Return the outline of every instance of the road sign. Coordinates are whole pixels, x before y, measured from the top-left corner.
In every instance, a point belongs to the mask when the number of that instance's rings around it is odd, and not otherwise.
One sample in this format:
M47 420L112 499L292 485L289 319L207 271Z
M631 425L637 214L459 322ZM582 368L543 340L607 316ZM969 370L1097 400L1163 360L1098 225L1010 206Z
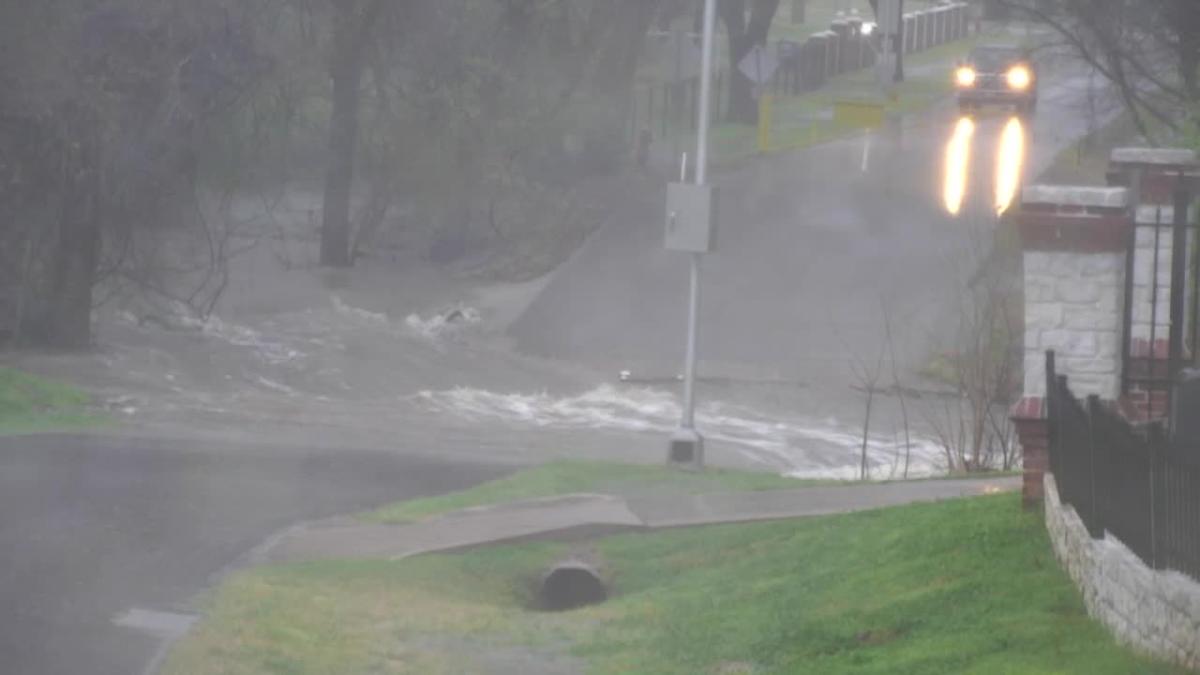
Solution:
M769 83L780 65L775 53L761 45L757 45L748 52L739 63L738 70L757 85L765 85Z

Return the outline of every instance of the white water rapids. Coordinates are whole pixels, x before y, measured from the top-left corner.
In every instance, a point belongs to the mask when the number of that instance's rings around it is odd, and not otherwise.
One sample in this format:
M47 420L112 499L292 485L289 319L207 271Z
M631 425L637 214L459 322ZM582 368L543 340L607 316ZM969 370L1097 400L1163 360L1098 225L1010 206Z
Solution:
M440 391L422 391L413 399L433 412L454 415L477 423L497 422L541 428L585 431L603 430L666 435L676 428L682 409L675 394L653 388L604 384L576 396L557 396L546 393L500 393L472 388L457 388ZM839 426L835 420L809 421L768 417L746 406L715 402L700 403L696 415L696 427L710 441L725 443L771 465L787 467L784 472L795 477L857 479L862 439L860 433ZM904 462L905 440L871 434L867 443L869 469L873 478L899 478ZM910 446L909 477L940 474L943 463L941 448L929 440L913 438Z

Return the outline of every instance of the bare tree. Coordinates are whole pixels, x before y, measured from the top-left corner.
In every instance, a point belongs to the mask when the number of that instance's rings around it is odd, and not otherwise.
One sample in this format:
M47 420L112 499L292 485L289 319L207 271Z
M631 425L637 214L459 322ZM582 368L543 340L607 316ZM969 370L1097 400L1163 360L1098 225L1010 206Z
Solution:
M883 363L886 349L881 347L877 356L873 363L865 362L856 354L852 354L851 370L857 384L856 388L865 394L865 405L863 427L861 439L859 470L860 481L870 479L869 445L872 413L875 395L880 392L878 384L883 372Z
M383 0L333 0L333 36L331 52L332 110L330 119L329 146L321 235L320 261L324 265L342 267L351 265L350 236L350 214L355 158L359 135L360 90L371 36L380 14L388 4Z
M1024 17L1052 28L1071 49L1113 85L1138 129L1144 136L1154 137L1155 126L1165 127L1174 133L1197 134L1200 115L1200 3L1191 0L1019 0L999 0L1002 4Z
M0 10L6 56L0 66L0 84L6 95L0 102L0 145L17 150L6 157L3 171L15 179L2 185L4 203L12 207L0 232L6 246L16 239L15 251L32 250L37 259L21 268L19 340L69 348L89 345L94 292L110 250L124 251L122 237L143 227L153 227L166 201L196 179L196 160L206 122L231 110L249 87L261 65L243 20L250 9L225 0L174 5L115 0L101 6L79 0L44 5L5 5ZM20 245L20 238L36 231L8 225L24 221L40 223L35 245Z
M953 396L943 398L934 410L926 412L928 422L942 446L949 470L970 472L994 469L998 458L1007 468L1015 459L1007 412L1019 386L1017 357L1021 343L1018 296L1012 292L1009 282L1013 271L1005 267L1002 254L995 252L991 217L970 224L973 233L970 244L958 257L978 266L968 283L954 294L953 302L957 323L949 349L941 358L941 379L951 387ZM957 278L967 278L956 265L948 263L950 269L958 268Z
M911 460L911 442L909 418L905 390L901 382L896 358L894 338L892 328L891 310L890 303L881 298L881 312L884 320L885 336L892 379L892 387L899 399L901 410L904 435L904 458L902 478L908 479Z

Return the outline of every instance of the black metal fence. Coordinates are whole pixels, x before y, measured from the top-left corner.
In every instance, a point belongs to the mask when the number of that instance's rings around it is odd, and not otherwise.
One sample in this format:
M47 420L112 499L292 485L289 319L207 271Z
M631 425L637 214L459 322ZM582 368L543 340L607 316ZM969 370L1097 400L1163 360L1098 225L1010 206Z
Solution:
M1176 569L1200 581L1200 446L1170 440L1161 422L1135 427L1094 396L1082 402L1073 395L1066 376L1056 376L1052 351L1046 358L1048 415L1050 423L1050 468L1055 477L1061 501L1074 507L1093 538L1101 538L1107 532L1121 541L1153 569Z

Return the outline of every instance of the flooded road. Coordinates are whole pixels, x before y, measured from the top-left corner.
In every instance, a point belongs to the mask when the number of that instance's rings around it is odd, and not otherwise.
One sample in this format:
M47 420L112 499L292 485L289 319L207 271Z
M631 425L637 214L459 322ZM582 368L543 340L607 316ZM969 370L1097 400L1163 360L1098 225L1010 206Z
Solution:
M659 462L678 413L687 271L684 259L661 250L662 184L647 174L644 190L628 193L609 222L549 278L525 284L491 285L468 282L429 265L411 261L365 260L351 271L320 271L305 264L314 242L304 238L314 196L292 195L269 214L272 228L293 228L291 242L272 238L238 261L225 300L211 317L196 317L175 306L111 306L97 313L98 352L80 357L30 357L30 368L88 384L113 415L145 433L373 447L401 452L418 449L525 460L569 456ZM717 178L724 191L718 251L704 261L699 412L713 463L812 477L857 476L863 439L864 383L858 364L886 363L876 379L887 389L897 378L917 404L907 417L890 393L877 401L866 442L873 477L894 476L906 454L911 476L937 472L943 464L926 418L941 406L941 394L919 374L952 340L956 319L948 301L975 271L980 233L1016 200L1022 182L1071 141L1090 80L1070 71L1047 75L1041 108L1028 125L1002 111L961 119L951 104L905 123L902 136L876 138L870 167L863 171L860 140L839 141L794 154L769 157ZM247 220L268 218L247 205ZM885 318L895 330L888 344Z

